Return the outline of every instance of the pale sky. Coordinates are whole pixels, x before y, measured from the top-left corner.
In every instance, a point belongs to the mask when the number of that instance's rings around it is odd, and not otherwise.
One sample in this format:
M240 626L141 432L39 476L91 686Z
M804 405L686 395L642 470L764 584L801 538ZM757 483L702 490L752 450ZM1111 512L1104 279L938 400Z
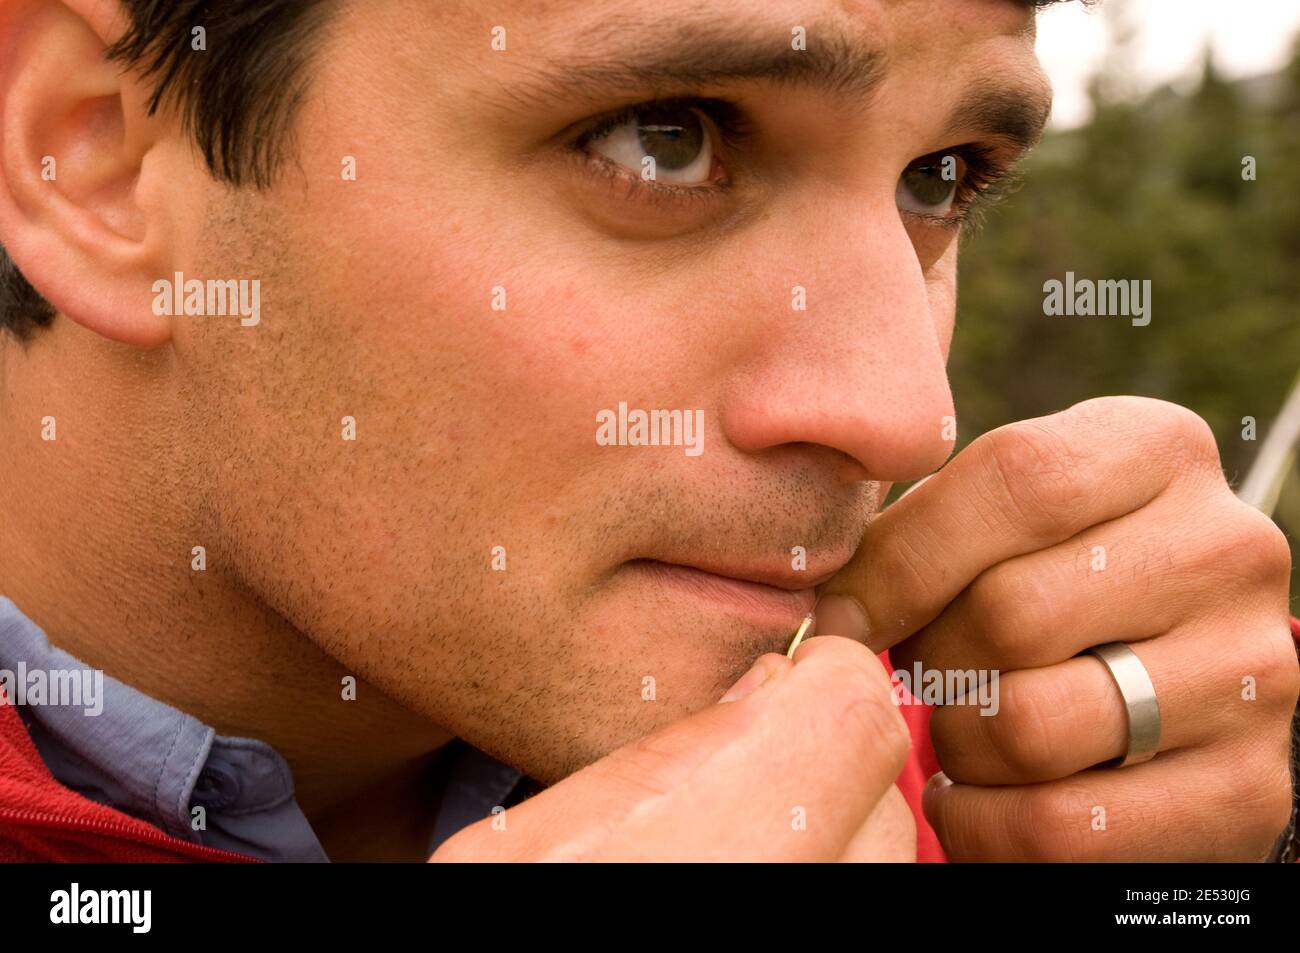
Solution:
M1106 49L1107 23L1122 14L1133 20L1140 31L1136 51L1137 80L1145 87L1198 76L1201 53L1208 39L1214 51L1216 65L1230 78L1272 72L1286 62L1291 44L1300 28L1300 3L1295 0L1103 0L1088 11L1077 1L1049 8L1039 15L1037 48L1039 55L1053 82L1056 94L1052 118L1053 125L1067 127L1086 122L1089 112L1084 86Z

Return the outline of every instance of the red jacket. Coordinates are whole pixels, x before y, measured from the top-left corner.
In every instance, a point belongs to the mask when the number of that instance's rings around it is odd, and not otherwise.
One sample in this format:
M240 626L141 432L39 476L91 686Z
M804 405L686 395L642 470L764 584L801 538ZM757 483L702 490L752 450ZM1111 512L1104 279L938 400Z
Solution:
M255 862L253 858L200 846L172 837L154 826L109 807L90 800L59 783L46 766L32 742L14 704L0 704L0 862L159 862L202 861Z
M145 822L88 799L59 783L45 766L13 704L1 704L0 709L0 862L183 862L187 861L256 862L255 858L196 845L171 836ZM919 861L942 861L946 859L935 834L921 813L921 794L927 779L940 769L927 731L931 709L917 705L901 707L914 741L911 753L897 784L916 817ZM1292 633L1300 642L1300 620L1291 619ZM881 659L890 668L886 654Z

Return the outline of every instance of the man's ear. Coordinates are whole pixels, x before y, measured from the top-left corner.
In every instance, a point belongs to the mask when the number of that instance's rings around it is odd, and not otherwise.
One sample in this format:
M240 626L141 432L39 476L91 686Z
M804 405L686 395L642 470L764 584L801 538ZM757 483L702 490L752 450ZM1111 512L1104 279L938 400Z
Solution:
M117 0L0 0L0 243L25 277L63 316L113 341L153 348L170 340L170 318L153 314L151 285L169 271L169 220L145 196L156 194L157 163L145 163L154 151L165 120L148 116L148 89L118 63L106 60L105 51L128 27L125 14Z

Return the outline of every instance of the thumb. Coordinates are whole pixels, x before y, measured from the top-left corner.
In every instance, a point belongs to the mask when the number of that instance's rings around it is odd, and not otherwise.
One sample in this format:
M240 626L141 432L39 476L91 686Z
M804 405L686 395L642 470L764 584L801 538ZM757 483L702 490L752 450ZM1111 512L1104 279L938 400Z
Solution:
M771 679L785 672L793 663L785 657L769 653L759 657L751 667L720 699L720 703L735 702L747 697Z

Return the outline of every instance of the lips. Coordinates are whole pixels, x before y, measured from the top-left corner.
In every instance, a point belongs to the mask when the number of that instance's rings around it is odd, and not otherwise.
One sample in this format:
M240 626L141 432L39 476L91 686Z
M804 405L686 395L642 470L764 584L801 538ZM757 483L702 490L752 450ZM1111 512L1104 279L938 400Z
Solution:
M787 625L811 611L816 601L815 586L834 573L826 573L814 578L796 571L760 573L749 571L746 576L734 575L738 570L723 572L697 566L638 558L626 564L626 571L643 578L655 586L667 588L694 598L730 613L747 617L759 624Z

